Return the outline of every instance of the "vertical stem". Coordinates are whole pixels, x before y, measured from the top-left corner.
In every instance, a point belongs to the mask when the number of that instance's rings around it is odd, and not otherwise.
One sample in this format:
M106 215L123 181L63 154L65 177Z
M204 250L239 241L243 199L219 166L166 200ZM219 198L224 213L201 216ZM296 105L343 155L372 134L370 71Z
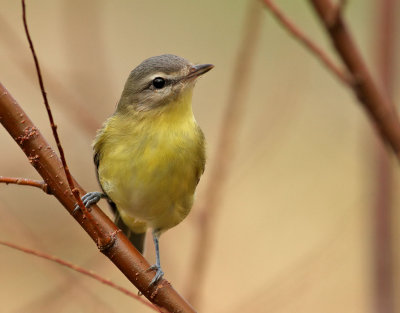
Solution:
M382 139L388 143L392 148L397 158L400 160L400 120L398 114L387 95L378 87L369 71L350 30L340 13L338 13L336 5L330 0L309 0L312 6L324 25L337 52L354 78L353 90L364 107L379 131Z
M377 185L375 186L376 194L373 211L373 263L374 289L374 312L381 313L395 313L394 302L393 259L394 257L392 249L393 235L391 224L392 210L392 169L388 153L381 141L377 140L373 148L375 152L375 161L376 179ZM382 82L383 88L389 98L393 98L393 79L395 36L395 4L396 0L377 0L378 24L376 37L375 41L378 71Z

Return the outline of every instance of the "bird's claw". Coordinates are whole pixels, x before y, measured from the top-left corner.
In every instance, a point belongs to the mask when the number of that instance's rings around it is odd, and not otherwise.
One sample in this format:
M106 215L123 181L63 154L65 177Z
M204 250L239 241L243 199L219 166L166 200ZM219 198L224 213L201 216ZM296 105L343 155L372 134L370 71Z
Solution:
M104 198L104 194L100 192L90 192L81 197L83 203L86 208L88 208L92 205L98 203L103 196ZM73 213L74 213L81 208L79 206L77 203L74 208Z
M156 264L154 265L153 265L145 271L147 272L152 271L156 271L156 273L154 277L151 282L150 281L149 287L156 286L163 277L164 276L164 272L162 271L161 267Z

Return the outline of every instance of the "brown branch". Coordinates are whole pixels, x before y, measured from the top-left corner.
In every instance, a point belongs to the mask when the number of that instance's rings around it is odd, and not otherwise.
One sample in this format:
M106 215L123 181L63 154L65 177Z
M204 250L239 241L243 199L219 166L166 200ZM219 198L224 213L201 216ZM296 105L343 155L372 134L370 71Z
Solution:
M354 92L375 124L381 135L382 139L388 143L392 148L397 158L400 159L400 127L399 118L394 106L385 93L378 89L370 74L349 30L341 15L336 15L336 18L332 20L332 12L334 12L336 7L330 0L309 0L324 25L336 50L342 59L349 71L355 79L353 86Z
M157 307L146 301L136 294L125 288L116 284L109 280L91 271L59 258L40 251L35 250L20 246L13 243L0 240L0 245L6 246L10 248L48 260L69 268L75 271L90 277L121 292L139 301L145 305L156 311L162 312Z
M9 177L0 176L0 183L11 184L23 185L35 187L42 189L45 193L50 194L51 194L51 192L47 184L43 181L34 180L25 178L21 178Z
M194 246L196 247L193 258L193 263L190 268L191 272L188 278L187 289L187 296L190 302L196 305L199 301L200 293L205 275L205 271L207 260L209 253L206 253L211 245L212 231L217 210L221 204L225 184L235 152L236 140L244 114L245 101L250 83L249 82L250 70L252 66L257 44L259 40L261 30L262 12L259 2L254 0L250 0L244 28L243 36L236 62L232 76L231 87L219 133L219 137L214 161L209 172L209 182L205 192L206 196L201 206L198 235L198 241Z
M296 39L302 44L311 52L330 70L346 85L352 85L352 80L347 71L339 68L320 47L304 34L299 27L298 27L287 17L283 13L276 5L272 0L262 0L281 25Z
M79 209L73 216L81 226L97 244L101 252L105 254L138 289L145 296L153 303L162 308L163 312L195 312L193 308L178 294L166 280L162 280L158 286L149 289L149 284L154 276L154 272L146 272L150 265L108 217L96 206L92 206L90 213L95 223L90 222ZM16 101L9 93L1 83L0 85L0 121L28 158L30 162L48 185L52 193L69 212L73 215L76 200L72 194L64 174L62 163L40 132ZM95 225L99 225L104 235L112 239L109 245L103 246L99 244L100 239ZM74 181L76 187L82 194L86 194L84 190Z
M372 149L371 153L375 156L372 167L373 166L375 170L373 189L374 197L373 205L372 226L373 234L372 243L373 277L373 293L374 311L381 313L393 313L396 311L395 306L395 296L396 292L394 288L394 265L395 259L392 245L394 241L393 226L392 222L395 217L393 209L393 167L391 163L390 157L381 142L376 140L370 149ZM374 24L375 33L374 48L377 59L378 71L384 89L388 97L393 99L395 59L396 34L395 30L396 12L396 4L397 0L376 0L377 24Z
M58 148L65 173L67 180L71 190L75 189L75 187L68 167L66 161L63 149L58 135L57 128L54 121L46 93L39 63L30 35L27 23L26 16L26 11L25 0L22 0L23 16L23 23L25 31L29 45L34 61L40 87L44 102L47 113L49 118L50 124L55 141ZM84 205L81 206L84 207Z
M52 131L60 156L63 167L67 180L69 186L78 204L81 209L90 220L91 218L87 209L84 205L80 197L79 190L75 188L65 157L62 145L57 132L57 127L54 121L50 107L45 89L40 67L39 63L33 44L29 31L27 22L26 17L26 11L25 0L21 0L22 6L22 13L23 23L26 35L29 45L33 57L36 70L41 91L45 106L49 119ZM104 245L108 244L110 239L104 239L100 236L101 243ZM100 230L98 234L101 234Z
M43 99L50 123L53 135L59 152L65 175L67 179L68 185L74 196L78 205L88 219L92 222L94 226L94 230L98 232L98 245L103 246L109 245L112 239L109 237L103 236L107 233L102 232L97 224L95 224L92 218L87 209L84 205L81 199L79 191L75 186L67 164L63 148L60 139L58 135L57 129L48 100L39 63L38 58L36 54L30 34L26 18L26 11L25 0L21 0L22 6L22 13L23 23L26 35L33 58Z

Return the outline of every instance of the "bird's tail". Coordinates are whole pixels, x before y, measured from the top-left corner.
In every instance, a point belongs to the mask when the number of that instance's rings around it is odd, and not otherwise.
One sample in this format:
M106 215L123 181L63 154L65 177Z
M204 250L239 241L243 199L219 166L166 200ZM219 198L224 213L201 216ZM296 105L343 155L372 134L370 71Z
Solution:
M120 216L117 210L117 213L115 217L115 223L117 227L119 227L128 238L138 251L143 254L144 248L145 233L136 233L130 230L123 221L120 217Z
M108 202L112 209L115 215L115 219L114 222L118 228L120 228L139 252L143 254L144 248L144 242L146 233L136 233L130 230L120 217L120 215L118 211L115 203L110 200L108 200Z

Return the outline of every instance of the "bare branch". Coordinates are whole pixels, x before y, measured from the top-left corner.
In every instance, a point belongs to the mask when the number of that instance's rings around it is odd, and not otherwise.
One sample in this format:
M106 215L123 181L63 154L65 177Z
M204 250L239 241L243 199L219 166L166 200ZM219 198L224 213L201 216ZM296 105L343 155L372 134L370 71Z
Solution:
M60 104L59 108L63 110L75 124L75 125L83 130L88 134L94 134L97 129L101 126L101 122L96 119L90 109L85 103L84 97L79 93L72 91L70 87L68 88L65 87L65 80L59 78L43 66L48 88L54 91L52 95L55 102ZM14 61L14 67L22 71L25 77L30 77L31 73L31 62L22 61L14 51L25 48L25 42L21 41L18 34L5 18L0 14L0 28L2 31L2 47L7 50L8 61Z
M342 69L337 66L320 47L304 34L299 27L298 27L286 16L283 13L275 4L272 0L262 0L265 5L266 5L277 20L291 35L307 48L311 52L330 70L346 85L352 85L352 80L348 73Z
M161 312L157 307L146 301L136 294L125 288L116 284L109 280L93 272L88 270L69 262L52 255L28 248L17 245L13 243L0 240L0 245L6 246L10 248L48 260L69 268L75 271L90 277L121 292L137 300L156 311Z
M394 106L389 99L386 94L379 89L372 78L348 28L340 14L333 22L330 17L336 6L329 0L310 0L310 2L319 16L329 35L332 42L338 53L355 79L353 86L354 92L366 110L378 129L383 139L391 146L395 153L397 158L400 159L400 127L399 118Z
M381 92L373 80L367 68L347 26L342 18L341 14L336 14L338 8L329 0L309 0L319 16L329 34L333 44L346 66L353 79L351 86L354 92L375 124L383 140L390 145L398 159L400 159L400 125L399 118L394 106L385 94ZM298 38L303 38L298 33L294 32L291 24L286 22L284 23L279 9L273 4L272 0L262 0L275 14L280 13L279 18L283 26L289 30ZM305 46L315 53L314 49L307 45Z
M373 292L373 312L386 313L392 313L396 312L395 304L396 300L395 279L395 254L393 250L395 240L393 222L395 218L393 197L394 193L394 169L388 152L383 145L381 141L375 140L370 148L370 153L375 156L373 160L372 168L374 173L372 189L374 197L372 202L373 216L371 220L372 224L372 254L373 278L372 282ZM397 12L396 7L397 0L379 0L375 2L377 17L377 22L373 28L375 30L374 51L377 58L377 66L379 77L385 92L390 99L393 99L393 89L394 85L396 57L395 49L397 40L395 25Z
M74 196L78 205L85 215L87 219L93 223L94 227L93 229L98 232L98 245L102 246L106 246L110 244L113 238L104 236L106 233L102 232L97 224L95 224L92 218L87 209L84 205L81 199L79 191L75 186L67 164L63 148L60 139L58 135L57 129L48 100L38 59L30 35L26 18L26 11L25 0L21 0L22 2L23 18L23 22L26 35L34 61L39 83L42 95L47 113L49 118L50 124L55 141L59 152L65 175L67 179L68 185Z
M56 125L54 121L50 107L45 89L40 67L39 63L33 44L29 31L27 22L26 17L26 9L25 0L21 0L22 2L22 13L23 23L26 35L29 45L34 61L40 87L46 110L49 118L50 124L55 141L60 154L61 159L68 184L80 208L90 220L91 218L86 207L84 206L79 193L79 190L75 188L65 157L63 149L58 134ZM100 237L102 245L107 245L110 239ZM98 232L101 234L101 231Z
M51 194L51 192L47 184L43 181L34 180L25 178L21 178L9 177L0 176L0 183L11 184L23 185L35 187L42 189L45 193L50 194Z

